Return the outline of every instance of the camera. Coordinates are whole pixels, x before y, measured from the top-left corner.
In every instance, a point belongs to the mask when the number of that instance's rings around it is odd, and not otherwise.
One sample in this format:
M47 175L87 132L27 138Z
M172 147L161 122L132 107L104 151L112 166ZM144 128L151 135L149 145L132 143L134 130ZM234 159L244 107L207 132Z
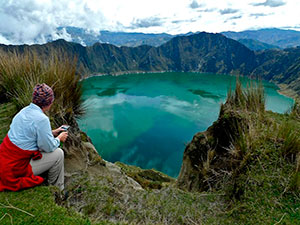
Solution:
M70 126L66 125L64 125L60 127L66 131L68 130Z

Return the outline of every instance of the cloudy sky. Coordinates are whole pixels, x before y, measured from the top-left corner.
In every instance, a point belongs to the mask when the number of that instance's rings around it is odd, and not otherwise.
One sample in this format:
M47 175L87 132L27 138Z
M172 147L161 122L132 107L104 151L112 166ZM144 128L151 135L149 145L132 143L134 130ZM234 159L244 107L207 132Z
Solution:
M21 44L44 43L49 36L53 39L61 38L70 39L70 36L65 32L58 33L56 27L72 26L89 29L92 33L101 30L154 33L166 33L175 34L200 31L212 32L233 31L240 31L248 29L254 29L274 27L288 29L300 30L300 20L299 16L300 4L300 0L105 0L0 0L0 43L9 44Z

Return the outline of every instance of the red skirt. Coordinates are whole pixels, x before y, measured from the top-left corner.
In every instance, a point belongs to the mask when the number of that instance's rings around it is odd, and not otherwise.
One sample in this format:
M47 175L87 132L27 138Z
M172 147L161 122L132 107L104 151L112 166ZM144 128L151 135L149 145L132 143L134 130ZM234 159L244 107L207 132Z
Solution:
M8 190L12 191L16 191L27 188L33 187L41 184L44 180L42 177L34 175L30 163L31 158L35 159L39 159L43 156L40 151L34 151L24 150L20 148L11 142L7 135L0 146L0 191Z

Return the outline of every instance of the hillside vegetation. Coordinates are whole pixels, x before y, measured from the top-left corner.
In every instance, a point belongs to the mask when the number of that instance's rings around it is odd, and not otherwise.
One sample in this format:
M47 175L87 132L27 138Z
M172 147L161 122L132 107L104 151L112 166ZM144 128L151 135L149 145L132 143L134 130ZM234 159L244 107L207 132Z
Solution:
M76 68L74 61L63 61L54 56L43 61L33 55L23 56L2 54L0 61L0 90L1 96L0 115L1 139L6 134L11 118L20 108L29 103L32 89L36 82L46 82L55 89L56 103L49 115L54 124L63 121L73 123L69 142L64 145L66 172L66 185L70 196L66 199L61 199L57 190L53 187L43 186L17 192L0 192L0 224L7 224L209 224L298 224L300 220L300 159L299 155L300 143L299 133L300 129L300 107L296 104L289 114L279 114L265 111L263 89L259 86L250 85L245 89L237 82L236 91L228 93L227 102L221 106L219 118L207 131L196 134L185 150L181 173L176 181L156 171L145 170L120 163L114 164L104 161L96 154L87 136L76 127L75 117L81 115L80 84L76 75Z

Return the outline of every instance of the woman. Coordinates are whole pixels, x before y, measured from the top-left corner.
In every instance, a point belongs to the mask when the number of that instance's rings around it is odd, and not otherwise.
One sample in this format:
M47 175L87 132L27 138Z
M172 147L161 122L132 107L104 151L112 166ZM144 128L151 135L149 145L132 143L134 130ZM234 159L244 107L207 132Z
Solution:
M14 117L10 126L10 130L0 146L0 191L8 190L15 191L39 185L45 180L38 175L48 171L48 183L57 186L60 190L64 190L64 152L59 148L60 142L65 142L68 136L68 132L64 131L61 127L55 130L51 131L50 120L44 113L49 111L54 101L54 94L52 89L48 85L44 84L38 84L34 87L32 99L32 103L23 109Z

